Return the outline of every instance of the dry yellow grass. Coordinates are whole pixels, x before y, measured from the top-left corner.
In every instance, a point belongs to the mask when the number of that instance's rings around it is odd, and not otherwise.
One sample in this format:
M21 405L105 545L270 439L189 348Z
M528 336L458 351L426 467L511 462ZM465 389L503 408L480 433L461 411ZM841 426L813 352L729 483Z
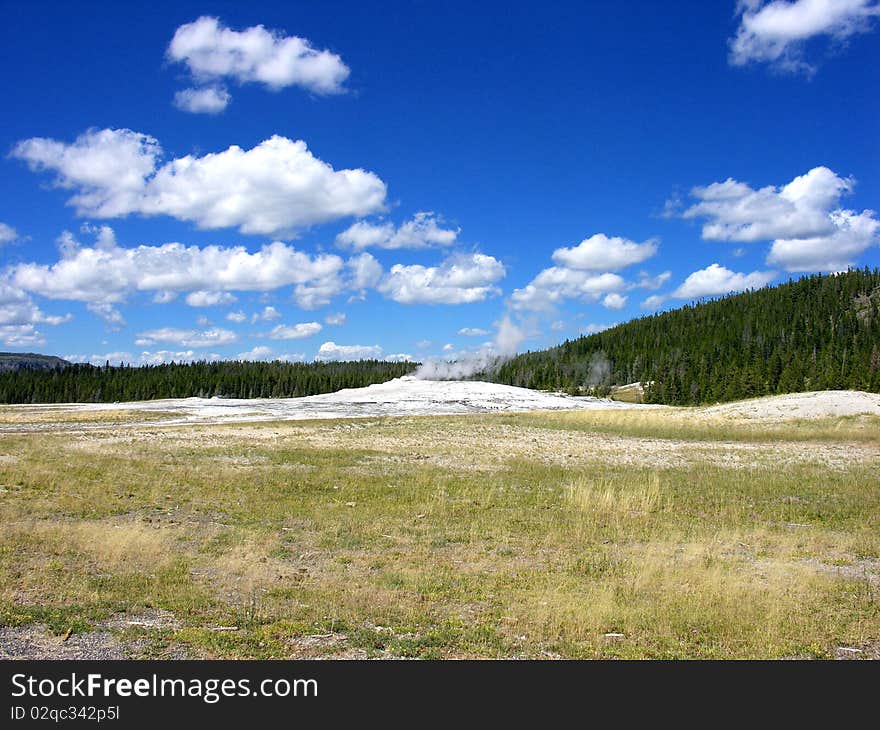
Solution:
M102 625L117 613L160 609L176 616L177 625L152 633L138 651L159 655L171 644L199 657L289 657L315 654L444 657L736 657L833 656L838 646L859 647L866 655L880 646L880 493L877 440L863 420L768 428L730 423L721 440L715 426L652 414L555 414L383 419L162 428L100 429L67 433L0 434L0 621L11 626L42 622L59 632ZM318 651L307 637L317 634L335 637ZM212 632L216 626L238 626L238 631Z

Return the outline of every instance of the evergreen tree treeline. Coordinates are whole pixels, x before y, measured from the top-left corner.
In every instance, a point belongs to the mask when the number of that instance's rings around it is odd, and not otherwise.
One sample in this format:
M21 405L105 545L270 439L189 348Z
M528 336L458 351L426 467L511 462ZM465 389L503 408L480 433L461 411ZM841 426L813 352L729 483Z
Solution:
M78 364L50 370L24 367L14 371L0 372L0 403L108 402L191 397L222 397L241 398L306 396L380 383L410 373L417 367L416 363L363 360L355 362L320 362L308 363L228 361L216 362L173 363L142 367Z
M855 389L880 392L880 270L863 269L838 274L809 276L774 287L729 296L637 319L590 336L581 337L544 351L525 353L478 377L516 386L540 389L608 393L610 386L638 382L646 384L646 401L684 406L791 392L832 389Z

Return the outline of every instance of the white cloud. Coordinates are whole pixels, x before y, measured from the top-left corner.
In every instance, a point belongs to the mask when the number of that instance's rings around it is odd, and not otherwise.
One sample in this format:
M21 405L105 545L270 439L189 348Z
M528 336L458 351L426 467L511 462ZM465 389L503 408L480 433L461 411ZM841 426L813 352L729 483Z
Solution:
M628 297L615 293L608 293L602 300L602 305L607 308L618 310L623 309L626 305Z
M855 181L840 177L828 168L819 166L781 187L767 186L756 190L729 177L726 181L692 189L692 195L701 201L683 212L683 218L706 218L701 234L705 240L751 242L786 237L799 238L827 234L833 231L833 225L829 218L829 211L836 206L842 194L851 191Z
M229 292L199 290L189 293L186 298L186 302L189 306L196 307L209 307L232 304L237 301L237 298Z
M475 253L454 255L447 258L438 267L427 267L420 265L394 265L376 288L387 297L402 304L430 303L435 304L455 304L481 301L500 292L494 284L506 274L503 264L491 256Z
M199 315L196 320L197 325L201 327L209 327L213 324L207 316Z
M392 223L374 224L364 221L358 221L337 236L336 241L338 245L360 250L372 247L387 249L417 249L447 246L454 244L459 231L442 227L442 220L430 212L417 212L411 220L401 224L396 230Z
M615 325L591 323L579 329L580 334L586 334L586 335L599 333L604 331Z
M345 324L347 319L345 312L341 312L327 315L324 320L325 324L332 326L341 326Z
M680 299L697 299L707 296L720 295L763 287L776 277L776 272L770 271L755 271L748 274L734 272L716 263L714 263L704 269L696 271L689 275L681 286L673 292L673 296Z
M660 307L666 301L667 297L663 295L652 295L643 300L640 305L643 309L650 310L654 310Z
M271 359L272 354L273 352L271 348L266 346L257 346L249 351L240 353L236 356L238 360L253 361L261 361Z
M126 323L122 313L111 304L107 303L89 303L86 308L94 314L102 319L113 328L118 329L125 326Z
M18 239L18 234L15 229L7 224L0 222L0 245L14 241Z
M70 240L59 261L51 265L24 263L10 267L9 276L17 287L51 298L98 303L119 303L134 291L156 291L159 301L167 302L177 292L269 291L285 285L307 285L334 277L344 266L343 259L334 255L320 255L313 257L281 242L264 245L259 251L250 254L244 246L225 247L217 246L197 247L174 243L152 246L142 245L134 248L80 247ZM203 294L198 294L196 301L204 300Z
M657 290L666 284L670 279L672 275L671 271L666 271L652 277L646 272L642 271L639 275L639 279L636 285L639 288L644 288L650 290Z
M575 270L564 267L552 267L542 270L527 286L515 290L511 296L512 307L520 310L549 311L566 299L578 299L590 302L595 302L604 295L624 290L627 284L622 277L613 273L594 274L583 270Z
M812 73L816 69L804 59L804 47L807 42L823 35L839 43L850 36L871 30L873 18L880 15L880 5L874 0L796 0L792 2L781 0L740 0L736 11L742 18L736 34L730 42L730 63L739 66L754 62L767 62L779 70Z
M11 155L27 162L32 170L49 170L57 172L56 187L79 190L69 201L81 214L104 218L126 215L137 210L148 176L154 173L162 149L155 138L126 129L88 130L70 144L46 138L32 138L16 143Z
M217 114L225 110L232 98L224 87L211 85L200 88L189 88L176 92L174 99L174 104L180 110L192 113L198 113Z
M417 348L423 350L431 347L433 343L429 340L421 340L416 343Z
M388 354L382 359L387 362L413 362L413 357L408 353L396 353L392 354Z
M252 322L263 321L273 321L282 317L282 314L273 306L267 304L262 311L252 315ZM244 321L243 319L239 321Z
M175 300L178 296L178 292L171 291L161 290L154 295L152 299L154 303L161 304L166 304L171 302Z
M454 350L455 349L453 345L450 343L448 343L443 345L442 350L445 352L450 352Z
M259 83L272 90L278 90L291 86L299 86L318 94L332 94L344 92L343 84L350 74L350 70L339 56L327 50L316 50L309 40L295 36L286 36L277 31L271 31L258 24L238 32L223 25L217 18L203 16L192 22L178 27L167 50L167 55L172 61L184 63L197 81L208 82L229 78L242 83Z
M375 345L370 346L364 345L337 345L335 342L329 341L321 345L318 352L315 357L315 360L333 361L334 360L348 360L377 359L381 358L382 350L381 346Z
M236 323L241 323L245 322L247 318L246 314L242 311L234 311L236 312L231 312L226 315L226 320Z
M203 361L216 361L220 359L220 355L216 353L197 353L193 350L181 351L157 350L159 351L143 351L139 357L140 364L151 365L156 365L173 362L179 363Z
M184 347L200 348L225 345L235 343L238 338L234 332L220 328L213 328L200 331L183 329L171 327L166 327L147 331L140 333L135 341L136 346L150 346L160 342L169 342Z
M880 221L874 215L873 211L864 211L860 214L856 214L851 211L841 210L829 214L836 228L830 235L799 239L778 239L773 242L767 260L767 264L779 266L791 272L810 271L842 271L855 264L858 257L868 248L877 244L880 239Z
M126 351L116 351L103 354L96 354L86 355L78 354L64 355L63 359L75 363L87 363L98 366L103 366L109 361L112 366L117 366L124 362L127 363L132 363L135 359L131 353Z
M853 264L861 253L878 242L880 223L872 210L854 211L839 207L840 197L853 189L855 182L852 178L842 178L826 167L816 167L781 187L769 186L756 190L745 184L731 179L704 187L694 188L692 194L701 201L684 211L684 218L706 218L702 231L703 239L710 240L746 242L774 240L767 264L780 266L789 271L842 270Z
M485 336L490 334L490 331L480 328L476 328L466 327L458 330L457 334L465 336Z
M306 323L299 323L291 326L287 325L277 325L268 333L268 337L272 339L297 339L309 337L319 332L323 329L321 324L317 322L310 322Z
M377 286L382 277L383 271L381 264L369 253L362 253L349 259L347 265L351 275L351 288L357 290L362 290Z
M385 207L386 185L378 176L362 169L335 169L312 154L303 140L295 141L275 135L247 151L234 145L223 151L200 156L188 155L159 164L163 151L155 138L125 129L88 130L71 144L44 138L32 138L17 143L11 156L27 161L32 170L56 172L55 186L76 191L67 203L75 207L78 214L105 219L137 213L145 216L166 215L209 229L236 227L243 233L272 235L291 234L297 229L342 218L380 212Z
M23 347L40 346L46 343L45 337L30 324L24 325L0 325L0 342L8 346L15 347Z
M25 346L45 344L45 337L35 326L39 324L57 325L70 320L72 315L57 316L45 314L24 291L0 280L0 341L9 346Z
M553 251L552 260L561 266L572 269L600 272L616 271L635 263L641 262L655 255L658 247L656 241L650 240L640 244L620 237L609 237L600 233L583 240L580 244L572 248L560 248Z

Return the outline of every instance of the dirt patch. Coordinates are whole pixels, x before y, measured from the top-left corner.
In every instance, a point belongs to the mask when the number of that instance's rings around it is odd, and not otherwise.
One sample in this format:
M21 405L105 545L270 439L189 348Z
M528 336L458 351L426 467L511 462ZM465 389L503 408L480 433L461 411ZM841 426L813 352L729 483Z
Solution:
M0 628L0 659L28 659L47 660L80 659L115 660L130 658L121 642L108 631L93 631L80 634L72 634L65 642L63 636L55 636L43 625L34 625L17 628Z

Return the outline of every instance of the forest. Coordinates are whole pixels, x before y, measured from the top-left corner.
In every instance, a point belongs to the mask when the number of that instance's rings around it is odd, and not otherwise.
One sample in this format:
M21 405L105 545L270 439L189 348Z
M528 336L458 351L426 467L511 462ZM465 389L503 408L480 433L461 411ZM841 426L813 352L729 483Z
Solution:
M693 405L784 393L834 389L880 390L880 270L865 269L830 275L812 275L775 286L688 305L681 308L639 318L595 334L574 339L547 350L522 354L476 377L521 387L607 395L613 386L639 382L645 385L645 401L673 405Z
M412 372L418 366L414 363L363 360L356 362L315 362L309 363L232 361L214 362L172 363L141 367L79 364L53 369L26 367L0 373L0 403L116 402L166 398L209 397L249 398L306 396L380 383Z
M477 379L535 389L606 396L615 386L638 382L645 386L644 401L674 405L693 405L783 393L833 389L855 389L880 392L880 269L865 269L830 275L812 275L775 286L701 302L636 319L595 334L570 340L550 349L521 354L473 377ZM50 367L31 356L14 370L0 371L0 403L110 402L199 396L241 398L306 396L379 383L414 372L418 364L379 361L290 363L238 361L175 363L141 367L79 364Z

